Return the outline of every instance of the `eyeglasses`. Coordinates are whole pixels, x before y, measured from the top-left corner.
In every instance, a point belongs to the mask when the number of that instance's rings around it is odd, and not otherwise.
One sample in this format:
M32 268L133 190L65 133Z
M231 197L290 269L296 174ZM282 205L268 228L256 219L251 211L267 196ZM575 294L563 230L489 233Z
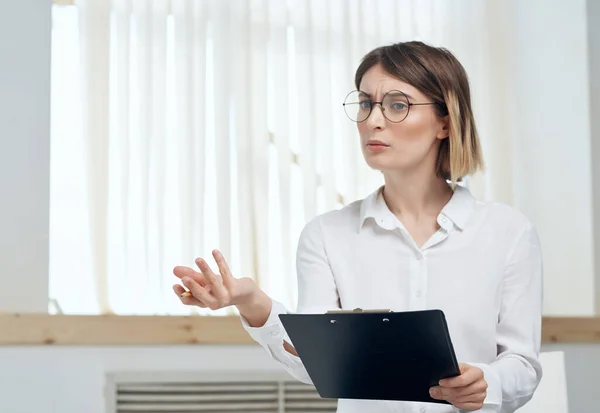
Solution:
M348 94L343 104L346 115L353 121L359 123L365 121L370 115L375 105L380 104L384 117L389 121L395 123L400 123L408 116L411 106L430 105L435 105L439 104L435 102L415 103L411 103L404 92L397 90L391 90L384 95L381 102L372 101L367 94L356 89Z

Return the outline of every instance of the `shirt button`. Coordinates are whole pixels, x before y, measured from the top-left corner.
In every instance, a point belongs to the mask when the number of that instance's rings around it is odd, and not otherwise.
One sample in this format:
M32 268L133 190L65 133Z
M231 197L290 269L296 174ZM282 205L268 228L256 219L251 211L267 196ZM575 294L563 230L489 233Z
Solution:
M276 337L278 336L278 332L276 331L274 331L270 333L272 337Z
M448 220L444 217L443 217L440 219L441 223L446 223L447 221Z
M417 290L415 294L417 296L415 297L420 297L421 295L421 291L419 290Z
M423 408L421 408L420 411L420 413L425 413L425 409Z
M417 253L416 257L417 261L418 259L419 261L423 259L423 254L419 253Z

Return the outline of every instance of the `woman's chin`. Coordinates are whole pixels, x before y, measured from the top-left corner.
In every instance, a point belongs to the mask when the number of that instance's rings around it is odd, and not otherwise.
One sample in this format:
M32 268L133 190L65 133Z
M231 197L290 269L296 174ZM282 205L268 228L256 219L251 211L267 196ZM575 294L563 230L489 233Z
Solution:
M382 171L396 170L399 166L397 161L395 162L391 159L383 159L383 157L371 156L365 156L365 160L368 166L372 169Z
M401 163L396 160L388 161L388 162L368 160L366 163L371 169L379 171L383 173L400 174L405 174L414 169L410 167Z

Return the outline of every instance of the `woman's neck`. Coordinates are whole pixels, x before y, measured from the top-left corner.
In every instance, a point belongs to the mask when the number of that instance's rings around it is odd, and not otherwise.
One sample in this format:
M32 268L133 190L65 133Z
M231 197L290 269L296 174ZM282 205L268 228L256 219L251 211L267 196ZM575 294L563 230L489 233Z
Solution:
M383 195L386 203L391 212L398 217L408 218L412 221L418 221L422 218L437 216L441 210L451 198L453 192L446 180L434 174L416 174L412 175L384 172L385 185L383 191Z

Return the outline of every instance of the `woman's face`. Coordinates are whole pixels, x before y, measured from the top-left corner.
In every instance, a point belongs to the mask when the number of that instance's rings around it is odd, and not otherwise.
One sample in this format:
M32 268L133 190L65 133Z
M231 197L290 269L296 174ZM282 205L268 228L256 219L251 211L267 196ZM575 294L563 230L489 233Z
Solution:
M445 118L438 118L435 105L411 106L408 110L408 116L402 121L398 123L391 122L383 116L381 105L374 105L368 118L364 121L357 124L360 136L363 154L367 163L371 168L385 172L408 172L420 169L425 166L435 168L439 144L448 135ZM381 102L386 93L395 90L403 92L408 98L409 103L422 103L431 102L431 99L412 86L388 74L378 64L367 71L361 81L360 90L370 96L370 100L374 102ZM393 107L402 108L401 103Z

